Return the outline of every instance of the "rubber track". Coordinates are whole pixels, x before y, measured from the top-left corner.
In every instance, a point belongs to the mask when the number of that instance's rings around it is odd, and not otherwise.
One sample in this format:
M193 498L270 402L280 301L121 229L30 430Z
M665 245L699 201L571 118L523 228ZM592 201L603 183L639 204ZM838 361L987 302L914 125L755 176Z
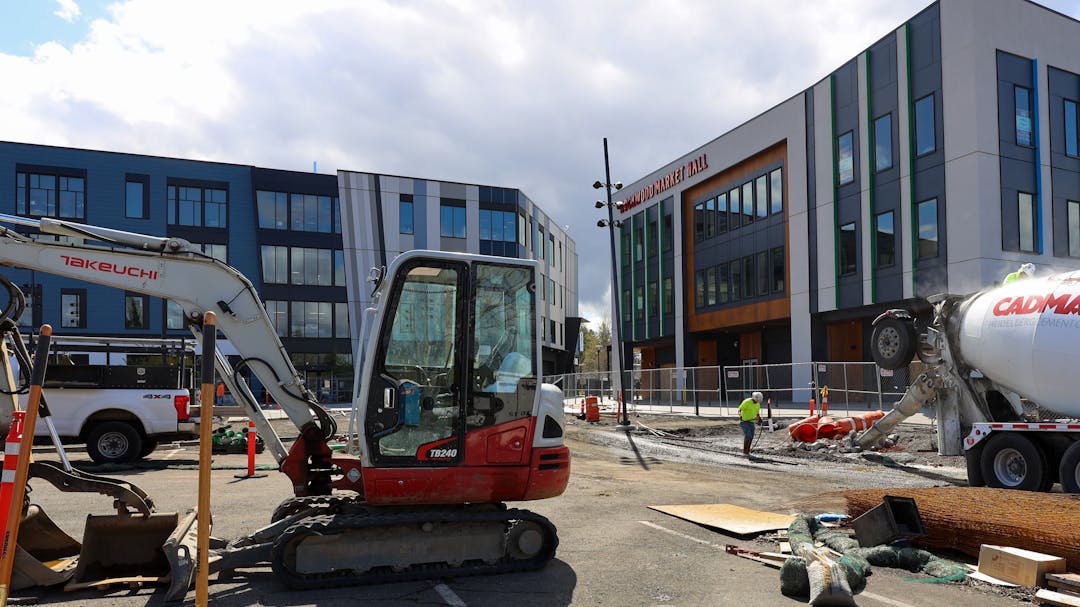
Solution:
M527 510L436 510L428 509L393 513L370 512L366 514L322 515L308 517L290 527L276 540L273 548L271 565L276 576L289 587L295 589L310 589L399 582L424 579L507 573L540 569L554 557L558 542L556 529L547 518ZM394 571L388 567L375 567L361 574L351 570L311 574L300 574L288 567L285 556L291 548L308 536L327 536L353 529L371 528L380 526L419 525L424 523L505 522L507 533L515 521L528 521L537 523L543 531L544 544L537 556L530 559L515 559L505 554L502 560L492 564L475 561L452 567L449 563L415 565L401 571Z
M336 495L330 495L295 497L289 498L281 502L275 509L271 517L271 523L277 522L304 510L315 508L319 509L319 514L336 514L342 505L361 503L356 495Z

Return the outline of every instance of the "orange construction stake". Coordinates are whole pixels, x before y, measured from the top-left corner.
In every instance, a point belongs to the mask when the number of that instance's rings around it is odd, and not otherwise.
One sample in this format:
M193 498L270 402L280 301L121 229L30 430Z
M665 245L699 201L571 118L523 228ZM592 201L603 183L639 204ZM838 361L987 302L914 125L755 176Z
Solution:
M0 560L0 607L6 607L8 599L16 552L18 531L22 516L22 506L24 499L29 465L31 458L34 432L38 409L41 397L52 333L52 326L46 324L41 327L33 365L28 398L22 426L22 437L12 486L7 518L0 546L2 553Z
M209 542L211 517L210 502L212 452L213 444L212 437L216 341L216 315L212 312L206 312L203 317L201 382L200 393L201 409L198 487L197 534L196 540L197 548L196 593L195 603L196 607L204 607L208 606Z
M23 426L25 418L25 411L14 411L7 439L5 443L2 477L0 477L0 538L4 537L10 508L12 507L12 495L18 462L18 458L21 445Z

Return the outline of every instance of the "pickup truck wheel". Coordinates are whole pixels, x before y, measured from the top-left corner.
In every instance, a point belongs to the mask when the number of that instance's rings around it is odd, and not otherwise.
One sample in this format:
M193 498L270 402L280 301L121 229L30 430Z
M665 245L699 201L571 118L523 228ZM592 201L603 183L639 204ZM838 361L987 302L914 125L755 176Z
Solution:
M142 447L139 453L139 459L145 458L155 451L159 443L156 439L147 438L143 440Z
M87 449L91 459L98 463L125 463L137 459L143 447L143 440L139 431L129 423L113 421L96 424L87 434Z
M1063 490L1067 493L1080 494L1080 440L1072 444L1065 452L1060 462L1059 471L1060 480Z
M871 353L875 362L884 369L894 370L907 366L914 357L917 344L917 334L912 321L890 317L881 319L874 327L871 338Z
M1019 434L1003 432L989 437L981 458L981 469L987 486L994 488L1016 489L1030 491L1041 491L1045 489L1048 472L1044 453L1031 440Z

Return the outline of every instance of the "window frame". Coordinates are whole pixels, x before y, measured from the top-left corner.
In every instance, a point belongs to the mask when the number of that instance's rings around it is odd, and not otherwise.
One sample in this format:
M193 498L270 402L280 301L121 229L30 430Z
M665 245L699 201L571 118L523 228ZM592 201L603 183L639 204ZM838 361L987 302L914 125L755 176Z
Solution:
M770 287L771 293L784 293L786 284L786 258L783 245L770 249L770 257L772 280Z
M465 205L454 202L450 202L444 199L440 201L440 238L452 238L460 240L467 238L467 214ZM459 215L461 220L460 226L462 234L459 236L458 223ZM447 211L449 211L449 219L450 223L447 227Z
M125 177L125 219L134 219L145 220L150 218L150 175L142 174L127 173ZM141 188L141 200L138 202L140 207L138 215L131 215L132 201L129 199L130 193L129 187L133 184L138 184Z
M1035 140L1034 125L1034 120L1033 97L1032 88L1017 84L1014 84L1013 106L1014 110L1014 142L1018 147L1033 148ZM1023 91L1027 106L1026 110L1028 114L1022 118L1027 120L1027 131L1028 143L1021 142L1021 134L1020 123L1021 119L1019 102L1021 98L1021 91Z
M874 161L875 173L879 173L893 168L894 164L893 156L892 125L892 113L888 112L881 115L874 120L873 130L874 136ZM887 120L887 128L885 129L888 139L887 145L888 155L888 164L884 165L881 162L882 155L879 153L882 147L881 140L881 132L880 125L882 120Z
M784 209L783 198L783 167L777 167L769 172L769 183L770 215L782 214Z
M1066 200L1065 210L1066 212L1066 246L1067 255L1071 257L1080 257L1080 201L1072 200Z
M230 183L224 182L186 179L182 178L166 177L166 225L184 228L201 228L217 230L229 230L229 214L231 203ZM181 189L199 190L199 199L197 203L197 218L194 223L181 223L180 218ZM207 225L207 217L206 213L208 204L215 206L221 205L225 211L220 215L223 219L221 225ZM224 202L207 201L207 191L224 191Z
M844 186L855 182L855 161L854 130L852 129L837 136L836 182L838 186ZM847 178L845 179L844 161L845 137L847 140L846 146L849 150L849 167L846 174Z
M1080 158L1080 102L1072 99L1065 98L1063 101L1063 107L1064 119L1063 123L1065 142L1065 155L1072 158ZM1070 114L1072 125L1072 135L1070 138ZM1070 113L1070 105L1073 111Z
M83 288L60 288L60 302L61 306L60 315L60 324L62 328L68 328L85 329L87 326L87 289ZM78 318L76 324L67 324L65 316L64 305L66 296L75 296L76 302Z
M86 170L66 167L16 164L16 189L15 214L27 217L44 217L56 219L72 219L82 221L86 220L89 181ZM62 213L62 192L79 192L78 190L62 189L63 180L81 179L81 201L76 202L76 208L81 210L81 214L68 215ZM30 200L32 191L43 189L52 192L51 201L46 202L46 213L37 213L31 212ZM53 186L51 189L31 186L32 176L51 178ZM48 212L51 203L52 212Z
M917 227L916 240L916 260L921 260L937 258L940 254L940 230L938 198L932 197L916 203L915 215L915 219ZM934 209L933 218L933 226L934 232L933 239L923 239L923 209L932 203ZM924 241L933 243L933 254L924 254L922 244Z
M142 330L149 329L149 296L141 293L125 291L124 296L123 312L124 320L124 328L127 330ZM142 322L137 326L132 324L128 314L128 309L129 301L136 301L141 302L141 308Z
M1018 239L1017 246L1019 251L1029 253L1033 253L1037 252L1040 227L1037 220L1038 218L1035 195L1030 192L1018 191L1016 199L1017 203L1017 225ZM1028 235L1030 239L1030 247L1025 249L1025 236L1023 222L1024 214L1023 214L1024 209L1029 213L1030 229ZM1026 204L1023 198L1027 197Z
M888 210L876 214L874 218L874 228L876 253L875 264L875 268L888 268L895 267L896 263L896 233L895 210ZM883 245L885 235L892 237L890 249L891 260L887 263L882 263L882 253L885 248ZM881 219L887 215L889 216L889 221L890 231L886 232L882 231L881 226Z
M915 157L920 158L933 153L937 151L936 138L936 93L931 93L918 99L913 102L913 115L915 119L914 138ZM919 127L924 124L928 124L930 140L930 147L924 150L920 145L920 131ZM930 120L929 123L925 123L919 116L920 107L929 107L930 112L929 116ZM921 105L929 99L929 106Z
M858 274L858 236L856 222L848 222L837 227L838 255L838 271L840 277L852 276ZM850 249L845 245L850 243ZM851 235L845 238L845 234Z
M398 212L399 234L408 235L415 235L415 209L413 196L409 194L399 194ZM408 220L406 225L405 219L407 214Z

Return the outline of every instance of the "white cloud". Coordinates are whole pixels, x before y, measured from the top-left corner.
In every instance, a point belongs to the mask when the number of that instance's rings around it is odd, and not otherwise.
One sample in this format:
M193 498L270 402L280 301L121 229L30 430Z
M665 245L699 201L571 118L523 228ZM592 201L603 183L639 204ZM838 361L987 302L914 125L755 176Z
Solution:
M81 13L79 6L74 0L56 0L58 8L53 14L65 21L71 23L77 19Z
M930 0L780 0L768 3L674 0L628 3L615 0L519 2L500 0L311 0L184 0L121 0L109 5L107 16L92 20L86 37L74 45L44 44L31 56L0 55L0 71L11 94L0 96L0 139L232 162L306 171L315 160L321 170L348 169L519 187L568 230L578 246L582 316L608 315L609 253L607 234L597 228L592 182L603 176L602 137L610 137L612 178L630 182L809 86L917 13ZM59 12L78 5L65 0Z

